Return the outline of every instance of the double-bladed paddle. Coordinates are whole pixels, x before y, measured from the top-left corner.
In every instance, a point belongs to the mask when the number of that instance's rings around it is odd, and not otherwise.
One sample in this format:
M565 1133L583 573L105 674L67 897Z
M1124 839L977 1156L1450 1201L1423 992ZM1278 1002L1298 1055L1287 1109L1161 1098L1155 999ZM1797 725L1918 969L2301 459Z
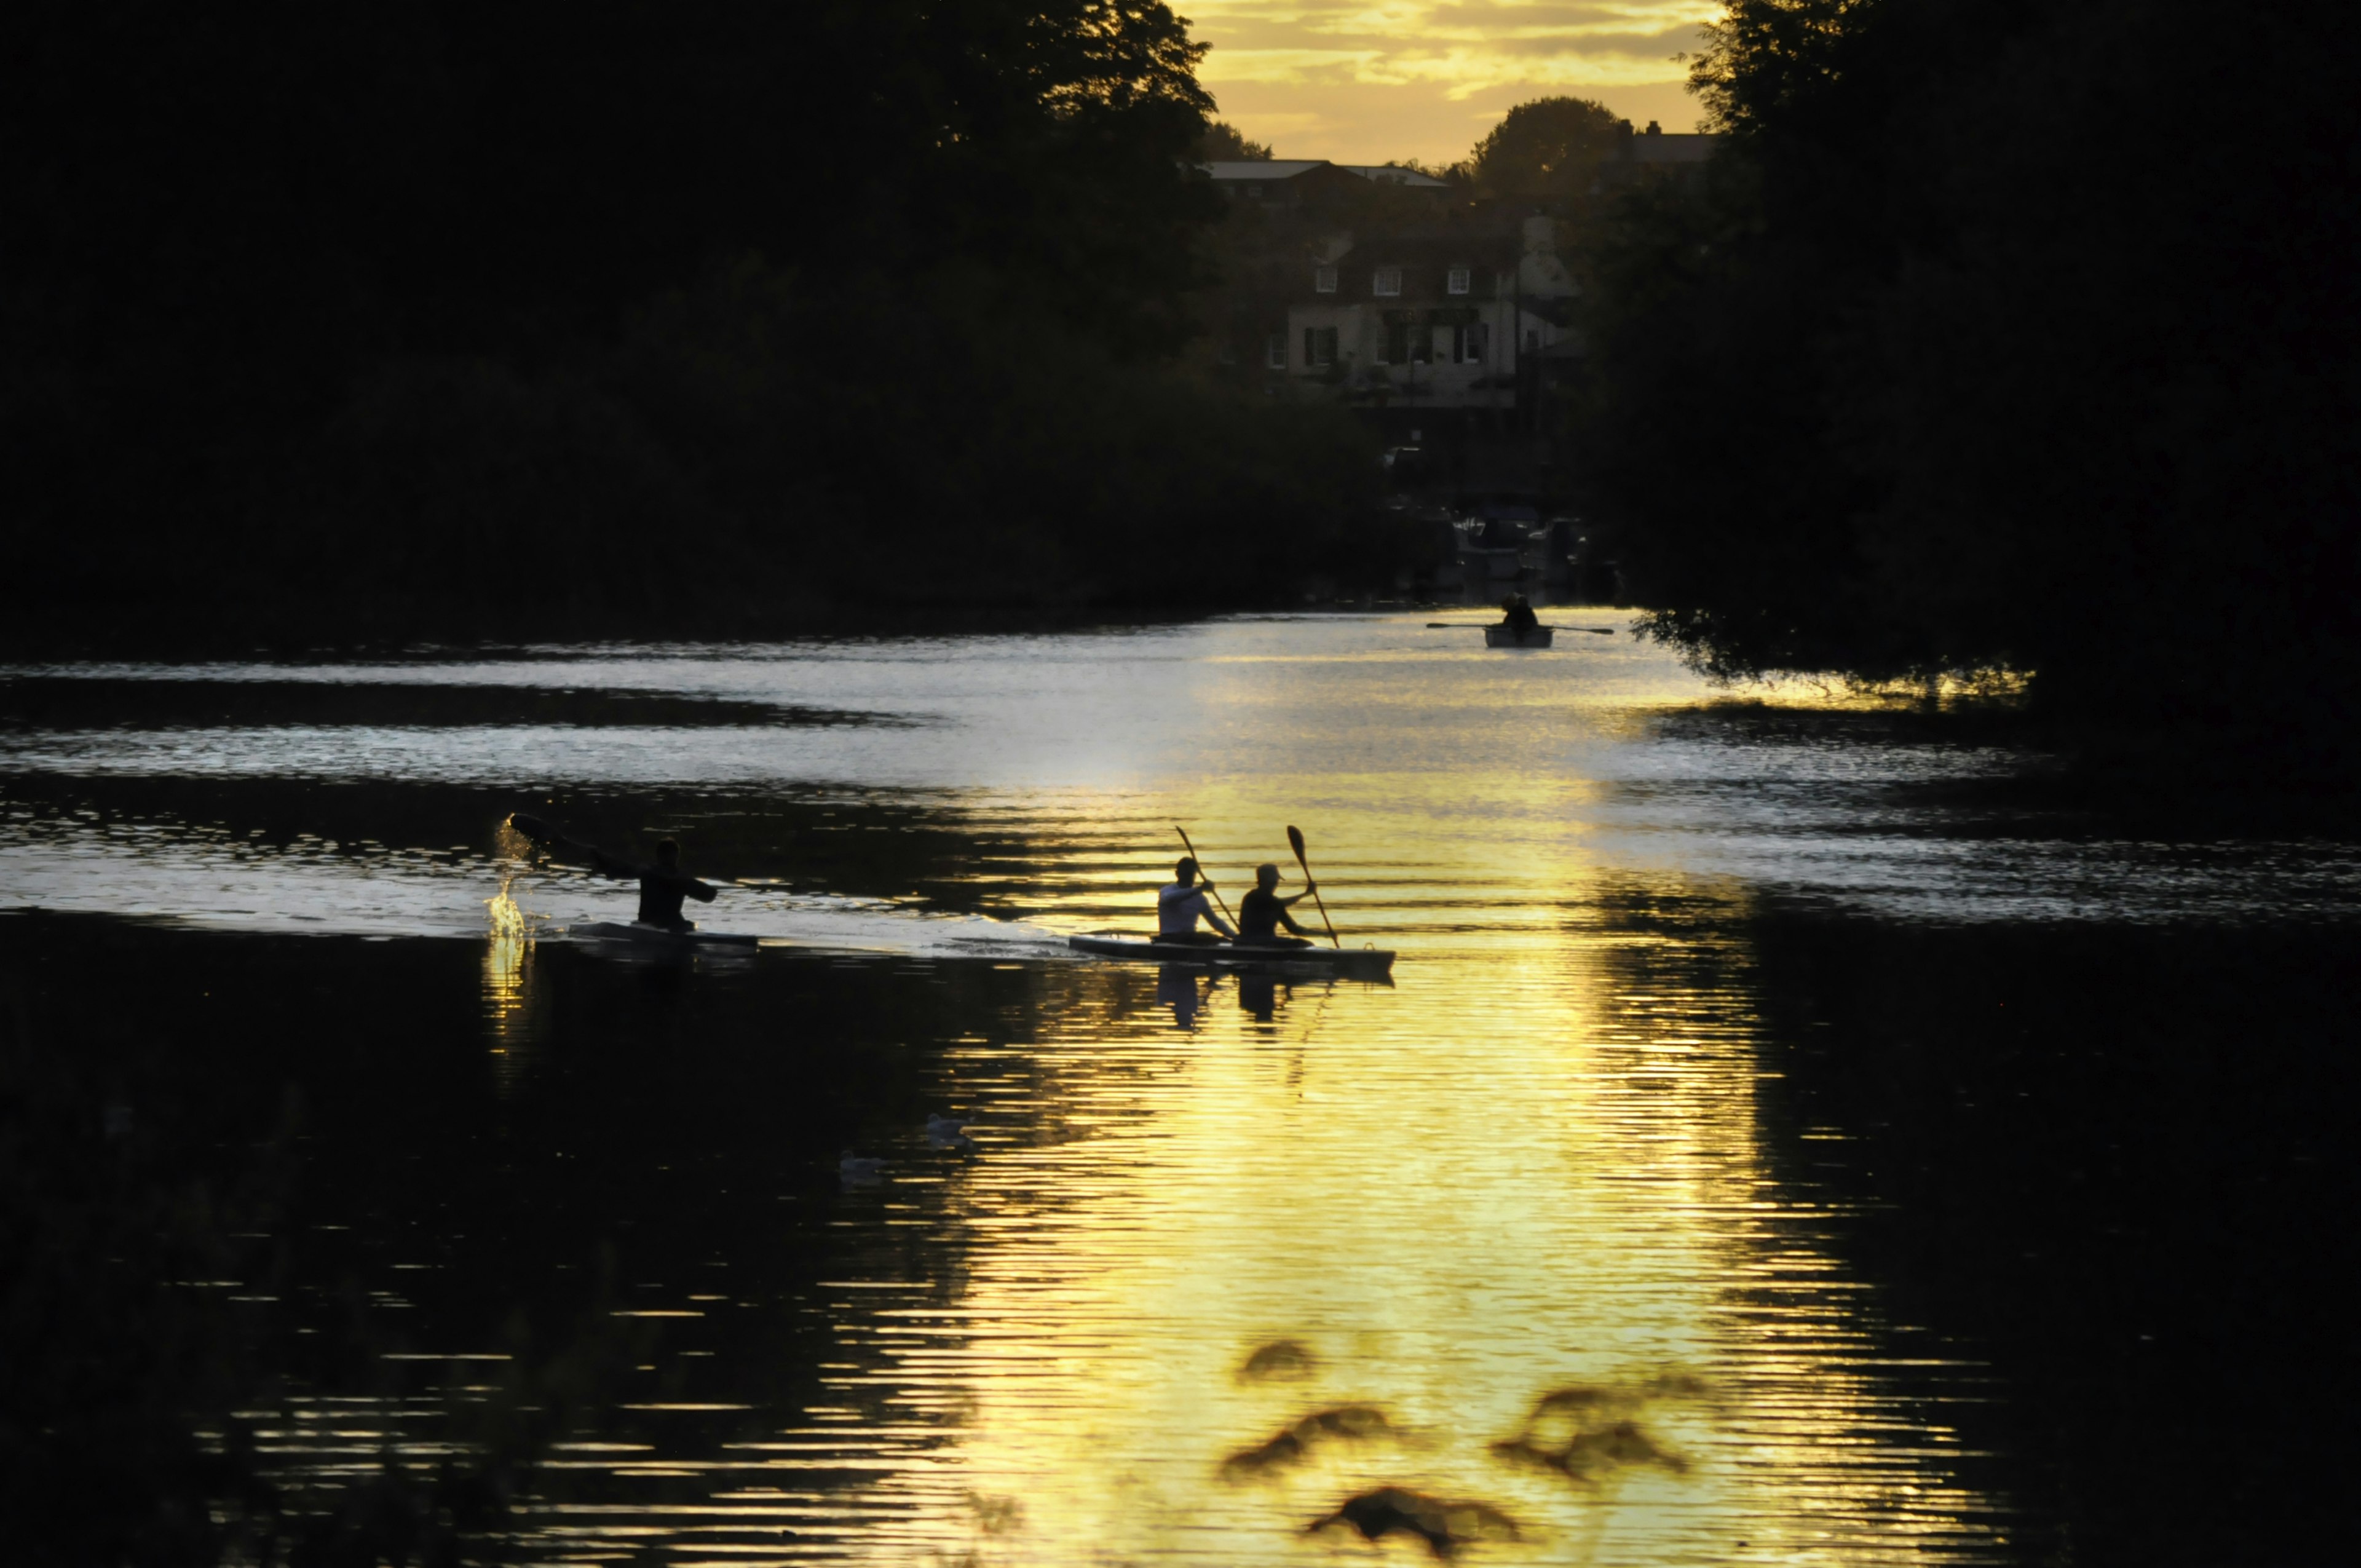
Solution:
M1341 943L1324 909L1324 904L1309 872L1303 836L1298 828L1290 824L1286 829L1289 840L1308 883L1312 884L1312 891L1334 946L1341 950Z
M508 824L539 847L560 847L577 850L589 850L588 846L567 837L544 819L524 812L514 812L508 817Z

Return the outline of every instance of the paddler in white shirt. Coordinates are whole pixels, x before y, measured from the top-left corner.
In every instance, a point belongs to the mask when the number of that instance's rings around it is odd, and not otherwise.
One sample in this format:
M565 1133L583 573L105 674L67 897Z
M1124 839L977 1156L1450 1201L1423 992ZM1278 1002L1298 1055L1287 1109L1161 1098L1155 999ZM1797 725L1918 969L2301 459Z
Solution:
M1192 857L1183 857L1175 867L1175 882L1159 890L1159 942L1204 944L1235 937L1235 929L1211 905L1206 894L1212 886L1210 880L1199 883L1199 866ZM1199 931L1196 925L1201 917L1214 929L1211 932Z

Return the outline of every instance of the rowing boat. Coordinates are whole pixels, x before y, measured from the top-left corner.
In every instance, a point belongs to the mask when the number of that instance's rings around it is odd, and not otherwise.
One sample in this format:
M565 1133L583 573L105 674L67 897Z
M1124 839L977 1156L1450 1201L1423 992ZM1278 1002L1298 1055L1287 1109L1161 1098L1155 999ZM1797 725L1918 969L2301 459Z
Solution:
M573 925L567 928L567 935L577 940L629 943L660 948L688 949L697 948L719 948L748 951L758 946L761 938L753 935L709 932L700 930L678 931L634 921L630 923L606 922Z
M1546 649L1552 646L1555 628L1542 625L1521 632L1504 625L1495 624L1485 626L1487 648L1514 648Z
M1389 972L1396 954L1389 949L1262 946L1246 943L1186 943L1109 937L1071 937L1068 943L1072 949L1094 956L1146 961L1234 967L1282 965L1316 967L1331 970L1379 975Z

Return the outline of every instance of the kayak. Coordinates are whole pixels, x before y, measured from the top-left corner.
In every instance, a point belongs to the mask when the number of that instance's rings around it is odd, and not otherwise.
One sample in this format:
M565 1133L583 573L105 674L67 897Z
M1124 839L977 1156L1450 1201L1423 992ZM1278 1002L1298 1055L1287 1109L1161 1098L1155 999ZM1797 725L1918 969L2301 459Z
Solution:
M1074 950L1096 956L1145 961L1229 966L1275 965L1318 967L1333 970L1380 974L1388 973L1396 955L1389 950L1317 947L1265 947L1238 943L1174 943L1148 939L1106 937L1072 937L1068 943Z
M638 922L602 922L570 926L566 934L577 940L625 942L663 948L719 948L748 951L757 947L761 939L757 936L693 930L682 932Z
M1545 626L1536 627L1521 635L1506 626L1495 624L1485 626L1487 648L1510 648L1549 649L1553 643L1554 628Z

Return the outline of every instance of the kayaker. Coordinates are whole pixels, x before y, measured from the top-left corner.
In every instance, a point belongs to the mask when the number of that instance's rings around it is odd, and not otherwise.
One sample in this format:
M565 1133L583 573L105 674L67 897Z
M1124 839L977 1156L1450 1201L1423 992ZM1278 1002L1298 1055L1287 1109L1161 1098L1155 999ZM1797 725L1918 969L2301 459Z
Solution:
M1159 942L1210 943L1237 935L1235 930L1211 905L1206 894L1213 885L1209 879L1199 884L1199 866L1192 857L1182 857L1175 866L1175 881L1159 890L1158 904ZM1197 923L1200 917L1214 928L1213 932L1198 931Z
M1521 639L1538 627L1538 619L1524 595L1513 593L1503 601L1504 617L1502 626Z
M681 933L696 928L682 914L683 900L690 897L708 904L716 898L716 889L679 870L679 845L669 838L658 842L654 865L638 865L591 848L591 865L598 873L620 879L638 879L641 887L637 922Z
M1288 913L1290 906L1312 894L1317 885L1308 880L1304 891L1283 898L1275 893L1280 877L1278 865L1267 862L1257 868L1257 886L1243 896L1238 909L1239 942L1268 946L1309 947L1308 935ZM1283 925L1292 937L1279 936L1278 927Z

